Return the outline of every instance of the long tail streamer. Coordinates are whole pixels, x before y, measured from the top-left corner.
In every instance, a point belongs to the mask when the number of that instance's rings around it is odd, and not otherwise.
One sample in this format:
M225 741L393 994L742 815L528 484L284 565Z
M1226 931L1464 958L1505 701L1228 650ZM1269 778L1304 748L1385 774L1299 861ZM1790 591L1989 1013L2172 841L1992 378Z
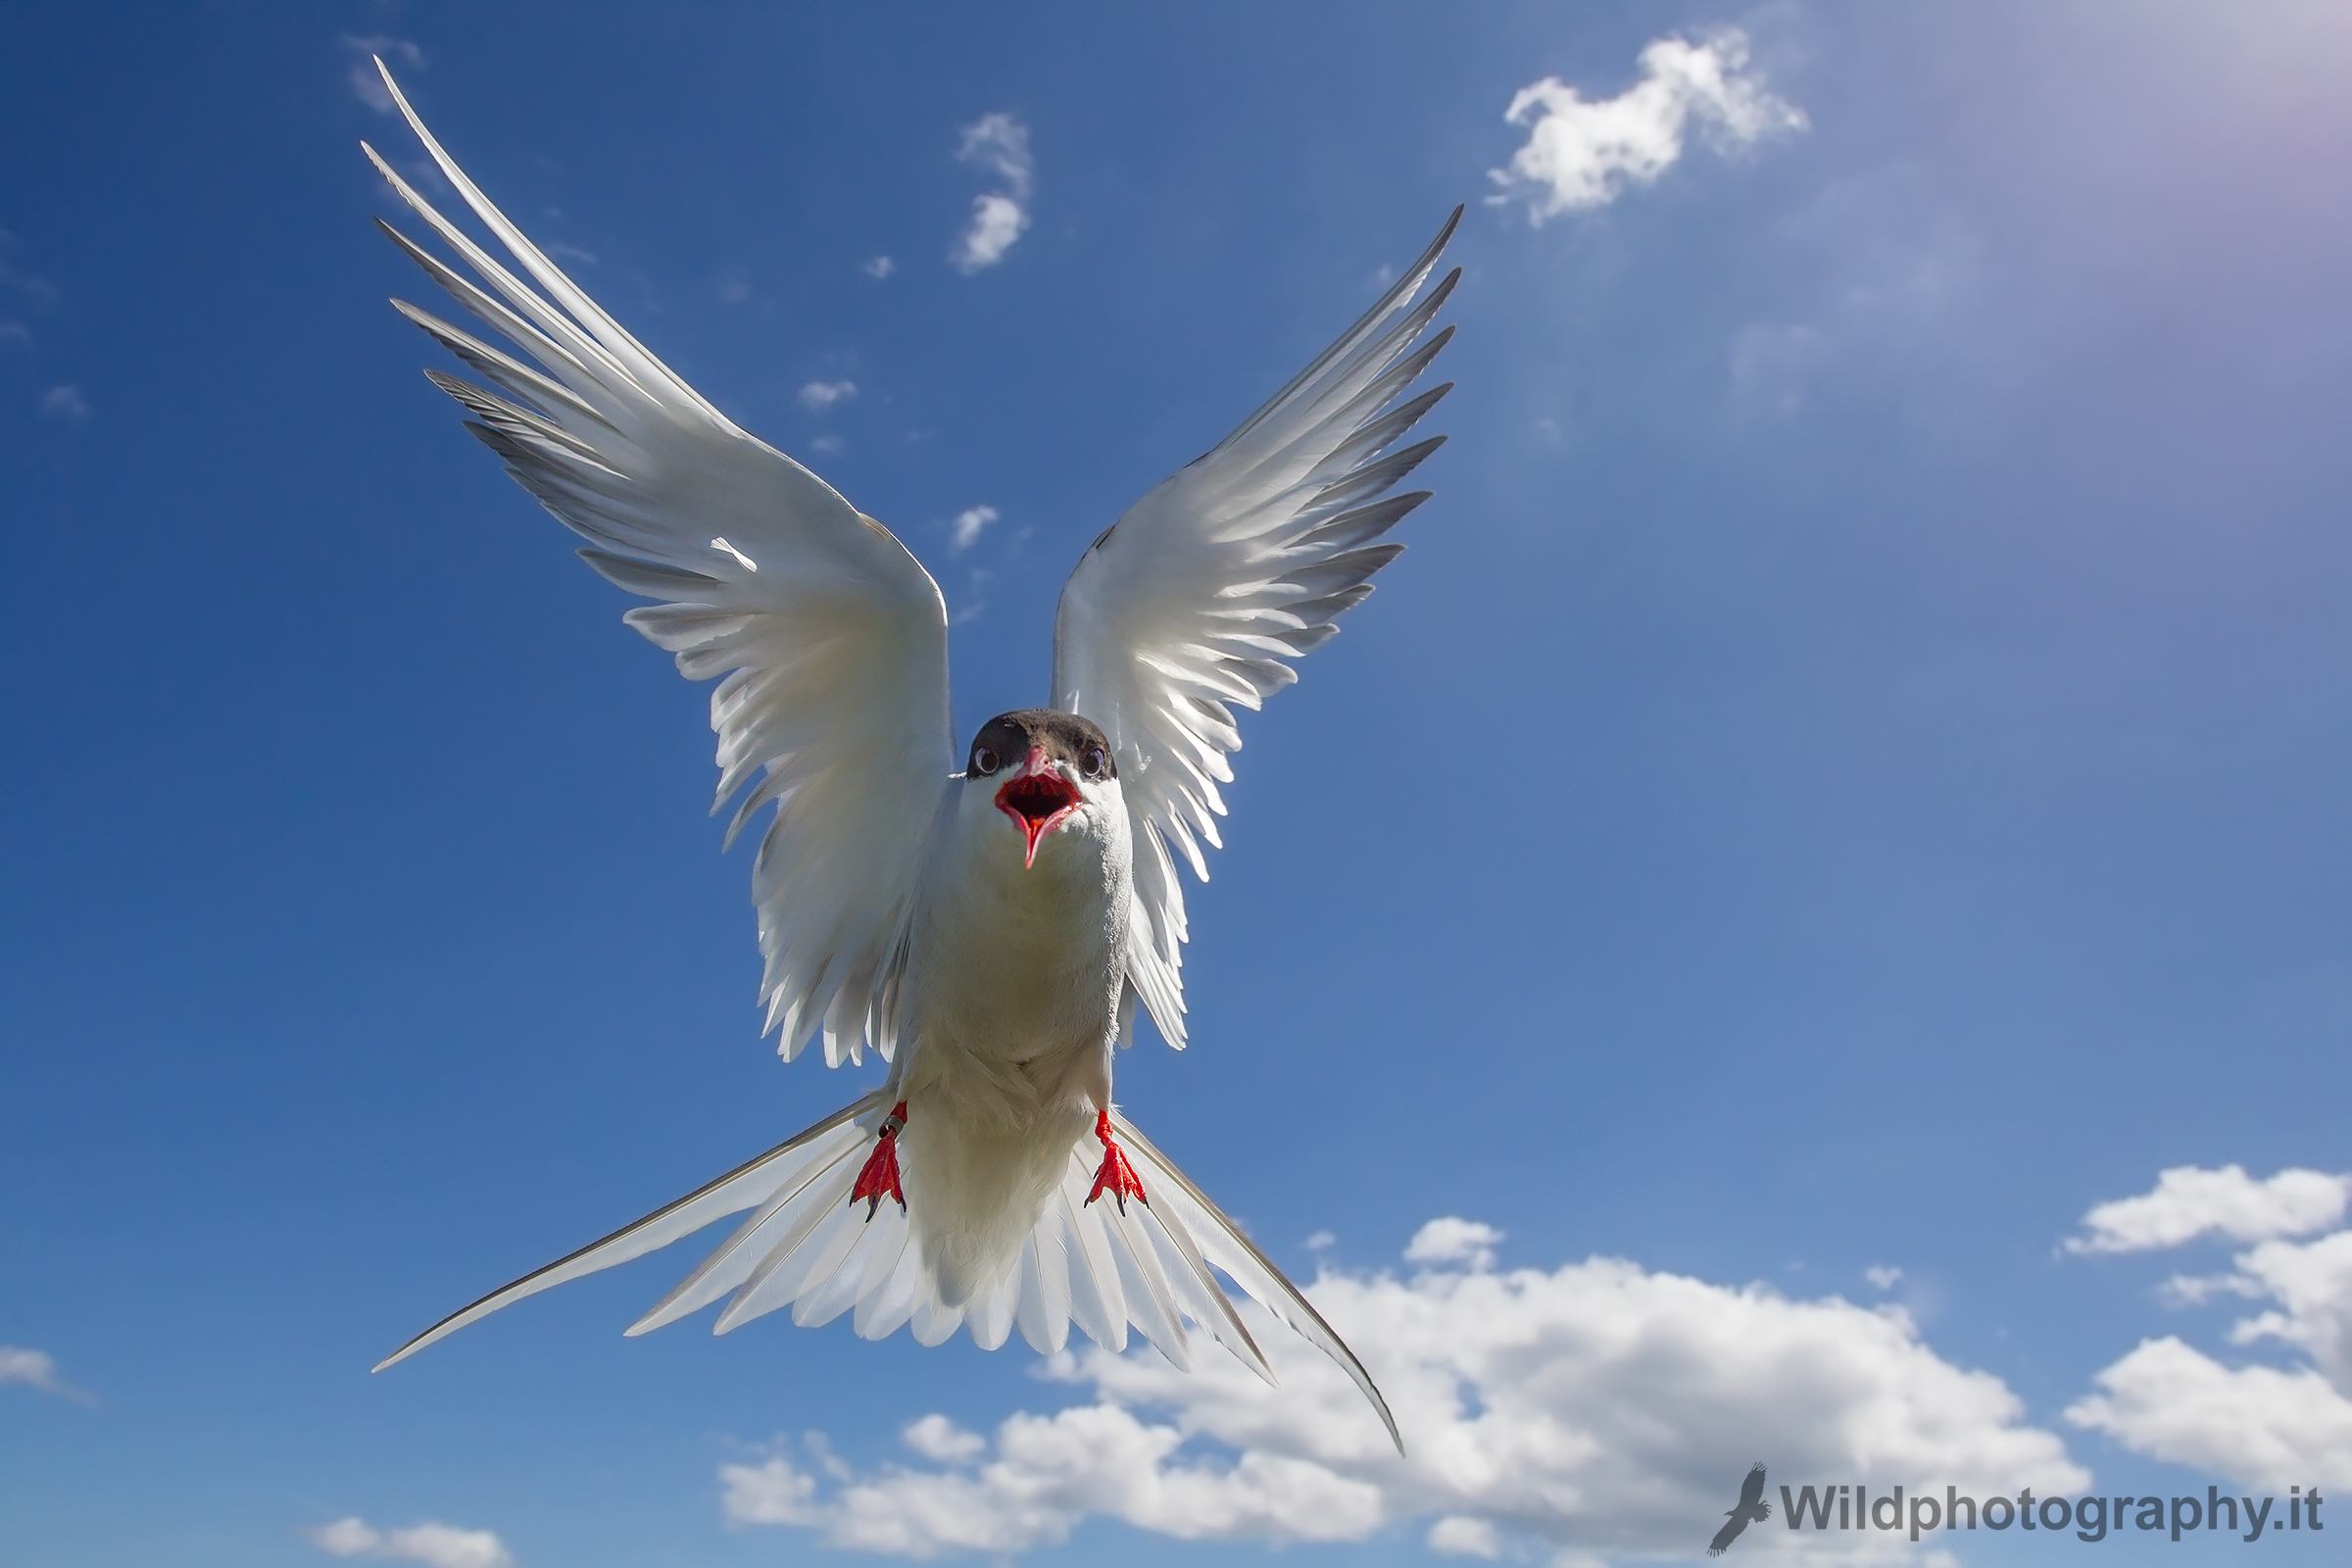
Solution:
M1401 1437L1384 1399L1357 1358L1291 1282L1187 1176L1121 1114L1110 1119L1150 1199L1124 1207L1086 1201L1096 1174L1092 1131L1073 1145L1063 1178L1006 1272L959 1305L945 1302L899 1205L854 1203L851 1194L890 1104L881 1091L852 1103L760 1156L655 1212L475 1301L427 1329L378 1365L378 1371L516 1300L657 1250L730 1214L753 1211L709 1257L625 1332L647 1333L727 1298L712 1326L718 1334L788 1306L797 1325L817 1327L851 1311L858 1336L878 1341L906 1327L926 1347L943 1343L963 1328L984 1350L1002 1347L1015 1329L1040 1353L1063 1349L1073 1323L1099 1346L1124 1351L1131 1326L1180 1369L1191 1370L1194 1332L1205 1333L1272 1385L1275 1374L1218 1280L1219 1271L1274 1316L1329 1354L1364 1392L1401 1453Z

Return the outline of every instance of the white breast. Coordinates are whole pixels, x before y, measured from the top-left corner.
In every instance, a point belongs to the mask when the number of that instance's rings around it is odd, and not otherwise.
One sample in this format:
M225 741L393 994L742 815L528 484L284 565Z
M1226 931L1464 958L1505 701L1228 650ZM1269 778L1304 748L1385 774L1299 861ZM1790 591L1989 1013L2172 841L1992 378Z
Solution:
M904 1027L916 1038L918 1052L962 1056L993 1070L1028 1065L1034 1075L1055 1057L1101 1045L1115 1007L1124 965L1129 891L1129 829L1113 784L1101 790L1040 844L1035 865L1024 866L1020 833L995 806L984 780L965 787L941 818L917 893ZM992 1119L1018 1121L1023 1108L1005 1104Z
M1128 823L1114 784L1088 790L1089 802L1041 843L1034 866L1024 866L1021 834L993 805L993 791L975 782L941 813L917 893L901 1027L901 1092L909 1108L901 1143L909 1214L950 1302L993 1281L1009 1262L1110 1090L1109 1059L1124 970L1130 895Z

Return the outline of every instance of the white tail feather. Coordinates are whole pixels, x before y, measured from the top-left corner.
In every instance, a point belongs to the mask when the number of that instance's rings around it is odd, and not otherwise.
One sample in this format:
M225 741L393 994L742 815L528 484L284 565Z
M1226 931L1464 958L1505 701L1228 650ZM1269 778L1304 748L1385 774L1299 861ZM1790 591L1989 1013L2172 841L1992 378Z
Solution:
M1149 1197L1123 1209L1109 1200L1088 1204L1097 1151L1091 1133L1073 1145L1064 1175L1008 1266L959 1305L945 1301L906 1213L887 1201L873 1214L848 1195L875 1141L887 1096L877 1091L690 1196L452 1314L379 1364L378 1370L523 1297L633 1258L745 1208L757 1211L626 1333L642 1335L733 1294L712 1327L718 1334L789 1305L795 1324L817 1327L851 1311L858 1336L880 1340L906 1326L919 1343L935 1347L964 1327L984 1350L1002 1347L1015 1328L1042 1354L1064 1348L1071 1324L1114 1353L1125 1349L1130 1323L1181 1370L1192 1366L1188 1319L1272 1385L1275 1375L1211 1270L1221 1271L1274 1315L1333 1357L1372 1402L1401 1452L1396 1422L1362 1365L1293 1285L1174 1164L1114 1110L1114 1126Z

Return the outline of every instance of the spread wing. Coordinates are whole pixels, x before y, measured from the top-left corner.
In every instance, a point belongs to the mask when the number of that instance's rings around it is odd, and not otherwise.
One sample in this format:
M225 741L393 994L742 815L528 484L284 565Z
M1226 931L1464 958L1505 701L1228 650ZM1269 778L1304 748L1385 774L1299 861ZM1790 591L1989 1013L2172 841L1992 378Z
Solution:
M1716 1533L1707 1549L1707 1555L1711 1557L1722 1555L1730 1545L1744 1530L1748 1521L1745 1515L1736 1515Z
M906 906L920 847L952 767L945 605L933 579L898 540L807 468L734 425L593 302L491 204L435 141L385 72L386 86L445 177L538 287L519 280L432 208L370 148L363 148L399 194L482 281L480 287L388 226L385 230L466 310L513 344L528 364L403 301L394 304L500 392L431 370L426 374L469 412L468 427L505 461L512 475L590 546L577 552L608 580L655 602L622 617L697 680L723 676L710 699L720 776L713 811L740 795L726 842L773 802L753 871L767 1019L789 1060L820 1029L828 1062L894 1048L892 1006Z
M1766 1479L1765 1465L1758 1461L1743 1481L1739 1504L1742 1511L1752 1510L1761 1498Z
M1459 275L1458 269L1417 300L1460 216L1458 208L1426 252L1362 318L1223 442L1139 500L1083 557L1059 599L1051 704L1099 723L1112 741L1133 829L1135 903L1127 972L1164 1037L1185 1044L1180 965L1187 921L1171 846L1203 881L1208 874L1200 840L1218 847L1219 785L1233 781L1228 756L1242 745L1235 708L1254 709L1297 677L1289 663L1337 634L1336 618L1371 594L1370 578L1403 549L1380 539L1430 493L1388 494L1445 439L1391 450L1451 385L1406 395L1452 330L1419 341Z

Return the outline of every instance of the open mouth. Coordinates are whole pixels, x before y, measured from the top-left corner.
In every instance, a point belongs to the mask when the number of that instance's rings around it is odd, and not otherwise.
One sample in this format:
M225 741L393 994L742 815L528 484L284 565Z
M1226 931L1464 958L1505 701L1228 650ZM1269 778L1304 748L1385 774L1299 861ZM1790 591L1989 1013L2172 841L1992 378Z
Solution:
M1025 835L1025 866L1033 866L1041 838L1084 803L1077 787L1051 768L1010 778L998 791L994 804L1019 826Z

